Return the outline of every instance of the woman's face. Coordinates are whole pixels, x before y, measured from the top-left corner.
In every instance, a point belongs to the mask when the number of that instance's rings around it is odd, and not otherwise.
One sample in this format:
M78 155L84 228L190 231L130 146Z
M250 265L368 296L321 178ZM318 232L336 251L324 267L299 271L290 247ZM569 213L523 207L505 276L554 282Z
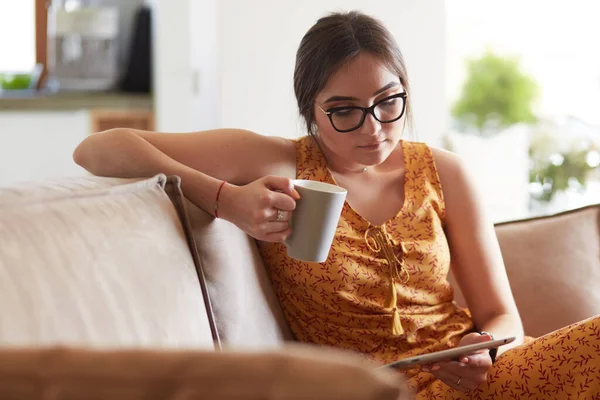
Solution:
M404 99L400 97L387 99L391 96L404 92L398 76L391 71L375 57L367 53L362 53L342 67L331 76L322 92L317 95L315 103L315 118L321 142L329 156L336 164L351 168L358 166L370 166L382 163L396 147L402 135L404 117L389 123L381 123L368 113L360 127L349 132L342 133L337 131L350 129L360 122L362 111L349 109L333 114L335 129L325 111L350 106L368 107L378 103L375 112L381 121L393 120L404 110L403 105Z

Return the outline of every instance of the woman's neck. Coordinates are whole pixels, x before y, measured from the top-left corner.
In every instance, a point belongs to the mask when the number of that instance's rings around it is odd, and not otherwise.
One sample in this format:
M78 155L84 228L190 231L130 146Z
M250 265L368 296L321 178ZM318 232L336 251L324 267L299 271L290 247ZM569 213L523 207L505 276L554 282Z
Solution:
M345 174L343 175L358 174L362 174L373 168L375 166L369 166L358 163L348 162L342 159L328 149L323 143L321 139L316 136L313 136L313 139L316 143L324 157L327 166L332 173Z
M360 176L371 175L376 172L390 172L388 171L394 168L397 151L393 151L382 163L374 165L367 165L345 160L330 151L323 143L320 138L315 136L313 139L316 143L324 157L326 165L332 173L350 177L351 176L359 177ZM400 159L397 161L402 161L402 156L400 151Z

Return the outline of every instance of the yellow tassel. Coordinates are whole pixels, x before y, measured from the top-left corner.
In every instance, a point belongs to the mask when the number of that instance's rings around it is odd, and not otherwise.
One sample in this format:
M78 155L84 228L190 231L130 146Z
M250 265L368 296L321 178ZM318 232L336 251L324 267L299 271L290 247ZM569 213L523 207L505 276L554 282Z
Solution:
M399 312L398 312L397 308L394 308L393 315L393 324L392 331L393 335L397 335L396 336L404 334L404 330L401 323L400 316Z
M397 305L397 297L394 279L390 279L388 294L386 298L386 300L385 307L391 309L396 307Z
M392 330L393 335L402 335L404 332L401 322L400 318L400 314L397 308L397 295L395 285L395 280L391 279L389 287L388 295L387 295L385 307L394 310L392 311L393 315Z

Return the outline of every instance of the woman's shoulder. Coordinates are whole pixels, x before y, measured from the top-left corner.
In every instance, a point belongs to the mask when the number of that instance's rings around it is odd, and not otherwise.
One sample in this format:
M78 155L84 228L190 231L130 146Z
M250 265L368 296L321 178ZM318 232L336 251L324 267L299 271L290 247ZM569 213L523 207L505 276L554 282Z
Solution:
M271 143L272 153L276 156L275 158L276 162L271 163L269 170L266 174L271 175L284 176L292 179L296 179L296 154L297 152L296 139L280 136L271 136L266 138L267 141Z
M296 151L303 149L307 150L311 148L313 143L313 138L309 135L305 135L295 138L289 140L293 143L296 149Z
M455 173L460 172L459 170L463 168L462 158L455 153L445 149L437 147L429 147L432 155L436 163L438 169L440 173L449 172Z
M314 158L314 150L313 141L311 137L307 135L295 138L279 136L269 136L264 138L266 142L271 143L272 153L279 155L279 162L273 163L270 168L267 174L273 175L284 176L294 179L297 178L297 174L298 166Z
M426 161L433 161L438 172L446 175L458 172L463 167L461 158L456 154L448 150L430 145L425 142L410 140L403 140L403 147L409 158L420 159Z
M460 156L446 149L431 147L431 152L434 160L441 185L443 189L446 204L454 207L459 206L472 197L477 197L477 192L472 175L468 168L468 166Z
M319 158L320 150L313 137L309 135L305 135L291 140L295 148L296 158L297 162L302 163L303 161L307 161L314 160Z
M405 152L405 156L408 160L407 165L412 166L422 171L428 171L429 176L445 199L452 202L455 198L463 196L460 192L469 185L471 180L468 169L460 156L448 150L430 145L424 142L412 141L405 141L404 146Z

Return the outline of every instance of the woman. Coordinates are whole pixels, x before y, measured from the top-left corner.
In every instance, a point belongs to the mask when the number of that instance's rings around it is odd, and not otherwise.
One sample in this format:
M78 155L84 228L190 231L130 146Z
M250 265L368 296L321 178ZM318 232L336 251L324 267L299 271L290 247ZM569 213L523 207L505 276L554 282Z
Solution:
M404 127L411 117L411 98L405 64L393 37L377 20L356 12L331 14L319 20L304 36L297 53L294 86L300 113L305 120L310 134L297 140L262 136L248 131L225 129L187 134L167 134L118 129L90 136L75 149L74 160L92 173L103 176L142 177L162 172L181 176L186 196L201 208L230 221L256 239L289 324L298 340L361 352L384 364L408 356L490 340L489 332L498 337L517 336L515 343L500 348L495 364L492 353L481 351L458 360L406 372L420 398L495 398L505 396L539 398L600 397L599 346L600 319L596 317L524 344L523 327L510 289L492 224L487 221L466 170L454 154L402 139ZM288 259L281 243L290 233L288 222L299 197L290 181L289 176L335 183L349 191L328 261L319 265ZM447 277L452 259L451 267L470 308L456 307ZM576 348L570 358L589 361L557 365L552 358L570 343Z

